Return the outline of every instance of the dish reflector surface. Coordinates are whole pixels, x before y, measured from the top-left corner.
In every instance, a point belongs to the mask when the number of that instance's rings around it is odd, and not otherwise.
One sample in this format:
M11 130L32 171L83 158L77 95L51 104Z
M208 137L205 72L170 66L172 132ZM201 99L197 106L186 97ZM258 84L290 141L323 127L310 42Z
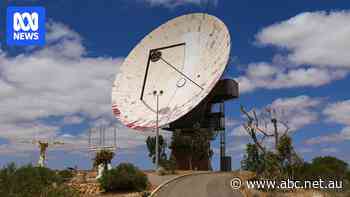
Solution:
M163 94L159 95L159 126L163 126L172 122L178 119L190 111L204 99L210 92L216 84L222 75L228 62L230 54L230 37L228 29L222 21L213 16L201 13L181 16L167 22L156 29L144 38L132 51L128 56L122 65L116 77L112 90L112 107L114 115L124 124L131 128L139 130L144 130L156 127L157 96L153 93L163 91Z

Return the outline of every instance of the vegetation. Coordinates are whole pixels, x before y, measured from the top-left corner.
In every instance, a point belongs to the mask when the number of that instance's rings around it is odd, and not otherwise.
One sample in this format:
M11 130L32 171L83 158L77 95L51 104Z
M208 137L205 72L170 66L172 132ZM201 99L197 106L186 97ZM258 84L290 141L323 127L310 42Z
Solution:
M65 185L62 185L54 187L49 187L45 188L40 197L78 197L80 196L78 191L74 190L74 189L69 187Z
M162 167L160 173L162 175L171 174L175 174L176 166L176 162L173 156L168 159L166 152L167 144L165 140L162 135L159 135L159 165ZM155 151L156 145L156 137L148 137L146 141L146 144L149 152L149 156L152 160L153 163L155 163L156 157L155 158L156 153L156 149Z
M217 133L204 129L194 129L193 132L185 134L184 133L176 132L173 133L171 144L169 148L172 150L172 157L173 155L178 163L180 160L184 159L188 162L190 171L199 167L194 164L203 161L207 161L208 163L207 169L212 169L209 162L213 154L213 152L210 147L210 141L216 138ZM176 158L180 156L184 158Z
M175 173L176 167L176 161L174 157L170 157L170 159L165 160L161 160L160 162L160 166L164 169L161 169L160 174L161 175L175 174L176 172Z
M242 106L241 109L242 113L247 117L247 121L243 126L253 142L247 145L245 157L241 162L242 169L256 172L258 176L273 178L285 177L289 177L293 178L296 169L302 167L303 162L296 153L293 146L292 139L289 135L290 128L289 130L288 122L280 119L276 117L276 110L267 108L258 115L254 110L250 112L246 111ZM273 145L270 149L263 141L269 137L271 140Z
M115 154L113 154L115 153L109 150L102 150L98 152L97 152L95 157L94 160L93 166L96 168L97 167L101 164L104 164L105 167L107 167L107 164L111 163L112 160Z
M198 165L200 162L207 163L206 170L211 169L210 162L213 152L210 148L210 141L216 138L217 133L208 130L198 129L194 129L193 131L185 134L180 132L174 132L172 138L171 143L169 147L172 152L170 157L168 159L166 152L167 144L163 136L159 135L159 163L162 168L166 171L162 174L173 174L176 168L180 166L188 166L188 169L192 170L197 168L197 169L201 168ZM149 156L154 164L155 162L156 137L148 137L146 141L147 147L149 152ZM181 165L178 163L187 164L185 165Z
M107 192L126 191L142 191L146 189L148 185L148 179L146 175L136 167L134 165L126 163L123 163L111 170L107 171L104 172L103 176L99 179L102 189Z
M153 163L155 163L156 157L156 137L148 137L146 141L146 144L149 152L149 156L152 160ZM165 140L162 135L159 135L159 147L158 145L159 151L158 156L160 163L163 161L167 160L166 149L167 145Z
M314 180L322 179L325 180L350 180L348 176L350 172L350 170L348 170L348 164L345 162L334 157L328 156L324 157L317 157L313 159L311 163L304 163L304 165L300 168L298 170L297 174L297 178L303 179Z
M1 169L0 170L0 196L13 197L35 197L42 196L59 197L70 196L75 197L78 193L63 184L64 180L58 173L47 168L39 167L34 167L30 165L25 166L17 168L14 163L9 165Z
M276 154L271 152L265 154L261 154L258 150L254 144L248 144L246 149L246 153L244 158L241 164L242 169L255 172L256 172L258 176L253 179L269 179L278 181L281 180L293 179L296 180L317 180L321 179L324 181L338 181L339 185L342 180L343 189L333 189L327 190L332 192L337 191L350 191L350 171L347 163L334 157L329 156L323 157L317 157L313 159L311 163L306 162L294 164L289 164L281 159L281 153Z
M311 163L305 162L298 156L294 150L292 138L289 135L289 131L288 122L278 119L275 114L270 113L277 111L272 109L266 109L266 113L260 116L254 111L248 112L241 106L241 110L247 118L247 122L243 125L253 142L246 145L246 152L242 161L241 162L241 168L245 170L256 172L258 180L260 178L266 179L281 180L291 179L298 180L317 180L321 179L325 181L335 181L333 180L343 181L344 188L349 190L350 176L350 171L347 163L334 157L329 156L325 157L317 157L313 159ZM272 144L275 146L268 146L262 142L266 138L271 138ZM266 127L260 127L261 122ZM271 124L271 126L266 126L267 124ZM280 131L282 127L284 130Z
M72 179L74 175L74 174L71 170L67 169L59 171L58 170L58 175L64 179L66 181L68 181Z
M246 147L246 154L245 154L243 159L241 162L241 168L244 170L255 172L258 174L260 174L263 170L263 164L264 162L263 157L260 153L259 155L259 151L256 145L254 144L249 143Z

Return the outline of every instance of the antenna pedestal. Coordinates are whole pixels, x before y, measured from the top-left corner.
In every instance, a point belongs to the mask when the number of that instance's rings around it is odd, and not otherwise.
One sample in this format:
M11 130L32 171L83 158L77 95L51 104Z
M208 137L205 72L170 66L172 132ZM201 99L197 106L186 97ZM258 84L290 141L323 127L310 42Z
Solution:
M178 120L169 124L169 127L164 129L171 131L175 131L180 132L184 134L191 134L194 129L203 129L213 131L219 131L220 141L220 171L231 171L231 157L226 156L226 144L225 121L225 107L224 103L229 100L235 99L239 97L238 83L233 80L228 79L224 79L219 81L211 92L200 104L187 114ZM211 111L213 104L220 104L220 112L213 112ZM202 170L209 170L207 169L199 169Z

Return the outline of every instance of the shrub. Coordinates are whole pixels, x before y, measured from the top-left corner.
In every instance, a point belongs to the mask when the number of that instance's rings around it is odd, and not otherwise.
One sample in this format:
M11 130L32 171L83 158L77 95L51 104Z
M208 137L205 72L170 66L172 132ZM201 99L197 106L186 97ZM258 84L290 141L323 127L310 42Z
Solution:
M257 145L248 143L246 146L246 154L245 154L243 159L241 162L242 169L259 173L262 171L263 163L263 159L261 154L259 154L259 151Z
M68 181L72 179L74 175L74 173L70 170L66 169L64 170L58 171L58 175L63 178L64 181Z
M68 186L64 185L59 185L61 186L53 187L49 187L45 188L40 197L79 197L79 192L73 189Z
M100 183L103 190L107 192L126 191L142 191L146 189L148 185L148 179L146 175L136 167L131 164L125 163L123 163L111 170L105 171L103 175L99 180Z
M348 164L343 161L336 158L327 156L328 157L317 157L312 160L312 163L305 163L303 167L299 170L297 174L298 178L307 179L318 179L320 178L328 180L332 180L336 179L339 180L346 179L346 175L347 169Z
M24 166L17 168L15 164L11 164L1 169L0 170L0 196L13 197L37 197L43 195L45 191L50 190L54 190L53 185L56 184L59 188L63 183L63 178L54 171L47 168L38 167L34 167L30 165ZM55 197L55 195L50 195L50 197Z
M159 172L157 172L159 176L161 176L168 175L168 171L167 171L162 167L160 167L157 171Z
M350 191L350 170L348 170L346 174L345 187L346 190Z
M162 168L161 173L160 171L161 175L174 174L175 174L176 167L176 163L175 159L171 158L168 160L162 160L160 161L160 165Z
M341 160L334 157L328 156L325 157L318 157L314 158L312 164L315 168L322 169L322 171L320 171L323 177L328 178L337 178L342 179L346 177L344 176L346 173L348 165L347 163Z

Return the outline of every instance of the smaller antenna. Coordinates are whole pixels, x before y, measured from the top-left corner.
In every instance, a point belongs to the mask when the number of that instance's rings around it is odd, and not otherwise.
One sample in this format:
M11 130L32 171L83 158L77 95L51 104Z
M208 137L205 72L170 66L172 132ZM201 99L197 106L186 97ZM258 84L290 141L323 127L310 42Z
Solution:
M54 141L39 139L39 140L34 138L34 139L30 141L31 140L24 140L20 141L20 143L31 144L36 145L39 149L40 157L39 155L38 166L41 167L45 167L47 162L46 155L47 157L47 149L51 147L56 146L64 145L66 143L59 141Z
M87 131L89 132L88 137L89 135L88 144L88 150L93 152L97 152L103 150L107 150L114 151L117 149L117 145L116 140L117 136L116 134L117 130L115 127L111 128L101 127L97 127L99 128L91 128Z

